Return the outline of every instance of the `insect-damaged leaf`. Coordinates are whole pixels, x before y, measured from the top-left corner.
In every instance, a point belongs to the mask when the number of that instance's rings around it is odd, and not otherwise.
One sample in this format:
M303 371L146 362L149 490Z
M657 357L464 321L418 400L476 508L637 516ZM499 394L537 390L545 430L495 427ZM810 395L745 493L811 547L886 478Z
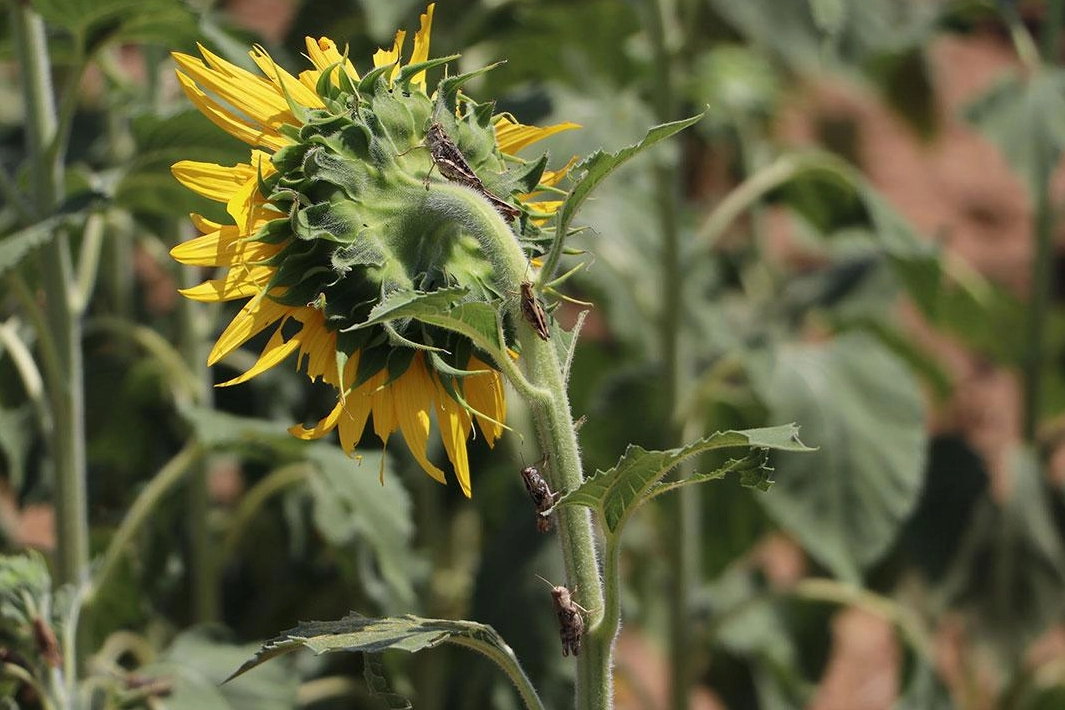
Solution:
M494 308L487 303L471 301L459 302L469 293L463 288L451 288L428 293L409 291L396 291L386 296L371 312L367 320L354 328L360 329L397 320L412 319L449 330L468 337L473 343L487 352L502 356L505 352L499 337L498 317Z
M230 678L234 678L271 659L305 647L319 654L334 652L355 652L378 653L390 649L407 651L412 653L450 641L475 648L492 656L502 655L512 658L514 653L492 627L474 622L423 618L410 615L382 618L365 617L353 612L339 620L302 622L295 627L264 643L256 656L243 664Z
M812 450L798 439L798 426L791 424L776 427L736 431L718 432L684 447L663 451L649 451L631 444L616 466L607 471L598 471L577 488L567 493L559 500L558 505L582 505L598 511L609 532L615 535L627 518L641 503L658 494L687 483L678 482L661 486L657 483L665 474L686 459L712 450L734 447L747 447L753 449L746 457L731 461L713 472L696 474L689 479L693 483L720 478L730 472L740 472L742 484L766 489L768 481L766 448L799 452Z

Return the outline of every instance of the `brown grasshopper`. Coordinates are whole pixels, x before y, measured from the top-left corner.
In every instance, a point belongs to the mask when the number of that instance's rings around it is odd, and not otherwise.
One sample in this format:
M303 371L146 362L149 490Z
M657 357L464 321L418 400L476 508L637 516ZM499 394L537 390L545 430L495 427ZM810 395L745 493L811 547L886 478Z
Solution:
M552 492L548 484L540 472L538 465L532 465L522 468L521 475L527 492L535 507L537 515L537 528L540 533L547 533L551 528L551 520L545 513L552 507L561 493Z
M433 160L433 164L446 179L469 187L480 193L508 222L512 222L521 214L520 210L488 190L477 176L455 144L447 134L439 122L433 122L428 129L425 140ZM427 190L432 166L425 180Z
M521 312L525 319L541 339L547 341L550 337L546 314L543 309L533 291L533 283L526 280L521 283Z
M550 586L554 606L558 622L564 657L571 654L575 656L579 655L580 644L584 631L584 619L581 612L588 613L588 611L572 600L573 594L567 587L560 585L553 585L543 578L539 578Z

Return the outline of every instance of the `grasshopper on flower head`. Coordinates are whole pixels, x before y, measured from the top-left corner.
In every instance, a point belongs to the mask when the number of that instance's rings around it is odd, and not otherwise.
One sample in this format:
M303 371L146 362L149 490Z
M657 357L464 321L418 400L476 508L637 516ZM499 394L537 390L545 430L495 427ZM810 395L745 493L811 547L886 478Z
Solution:
M446 179L469 187L480 193L508 222L512 222L521 214L520 210L488 190L474 172L459 149L447 134L440 123L434 121L427 131L425 141L433 160L433 164ZM427 190L432 166L425 180Z

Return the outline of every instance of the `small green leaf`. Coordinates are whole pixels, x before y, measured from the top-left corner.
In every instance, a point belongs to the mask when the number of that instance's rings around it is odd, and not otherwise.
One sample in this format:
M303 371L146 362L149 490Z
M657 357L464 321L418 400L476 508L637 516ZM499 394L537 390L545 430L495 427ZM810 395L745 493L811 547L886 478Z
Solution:
M701 120L704 114L700 113L689 118L652 127L641 141L613 153L598 151L589 156L574 167L572 174L579 175L559 213L558 234L565 235L572 220L579 208L599 183L617 168L644 150L668 138Z
M361 329L395 320L412 319L449 330L468 337L476 346L496 356L505 356L504 346L499 336L498 314L492 306L486 303L474 301L458 303L469 292L464 288L451 288L428 293L409 291L395 291L387 296L371 311L367 320L352 329Z
M736 431L718 432L684 447L663 451L649 451L631 444L618 463L608 471L598 471L575 489L567 492L556 505L583 505L599 512L609 533L615 536L627 518L642 503L658 494L656 484L667 473L686 459L713 450L735 447L782 450L800 452L812 450L798 439L798 426L791 424L776 427ZM752 469L764 470L765 460L762 453L756 452L749 456L729 463L712 473L696 474L691 482L699 482L722 477L731 471L742 471L745 485L764 487L767 479L762 473L755 473ZM668 490L677 486L678 482L667 485Z
M337 652L358 652L377 653L392 649L413 653L459 637L465 645L491 649L511 657L513 653L499 635L489 626L474 622L422 618L410 615L398 617L376 618L365 617L353 612L339 620L303 622L264 644L254 658L245 662L228 680L235 678L267 661L302 648L307 648L318 654Z

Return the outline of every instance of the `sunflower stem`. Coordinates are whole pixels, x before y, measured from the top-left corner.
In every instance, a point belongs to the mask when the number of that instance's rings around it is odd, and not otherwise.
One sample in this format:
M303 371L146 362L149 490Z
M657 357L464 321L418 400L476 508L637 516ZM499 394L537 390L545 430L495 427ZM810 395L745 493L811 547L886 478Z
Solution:
M70 286L73 282L73 267L67 234L60 232L40 248L41 283L46 303L46 330L39 333L43 351L52 355L43 359L45 378L54 425L51 447L56 469L57 573L59 583L77 583L84 577L88 559L88 538L84 417L83 366L81 349L81 314L76 307ZM59 127L53 93L44 24L28 3L10 3L17 58L26 114L27 142L35 216L40 219L52 213L62 197L62 165L54 149L58 142Z
M526 378L519 378L513 383L530 406L543 452L547 455L546 471L549 483L554 490L574 489L583 482L582 465L561 362L553 341L543 341L523 319L519 299L513 299L508 307L510 318L516 323ZM427 200L427 207L453 219L460 215L464 225L477 240L486 258L494 265L499 287L516 294L530 269L528 260L507 224L487 201L469 189L451 185L434 185L433 197ZM589 628L600 628L604 612L604 592L599 572L590 510L574 506L556 510L557 526L568 586L573 590L576 601L590 612L585 624ZM604 710L612 707L612 657L615 634L586 634L577 659L576 708L580 710ZM509 369L503 362L509 355L497 352L497 362L505 375ZM615 618L606 626L617 630L619 623Z

